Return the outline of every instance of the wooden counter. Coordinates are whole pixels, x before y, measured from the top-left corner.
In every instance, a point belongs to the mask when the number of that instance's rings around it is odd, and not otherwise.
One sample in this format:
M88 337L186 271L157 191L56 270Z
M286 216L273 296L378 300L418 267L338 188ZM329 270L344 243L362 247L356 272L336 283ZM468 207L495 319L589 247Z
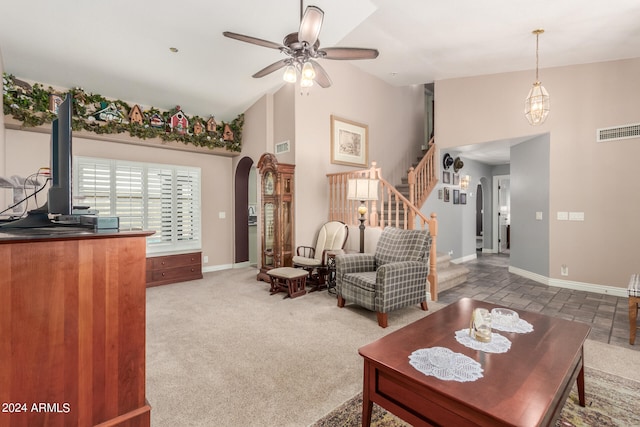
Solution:
M0 361L0 426L150 426L150 408L145 398L145 239L151 232L95 232L86 229L57 228L0 231Z

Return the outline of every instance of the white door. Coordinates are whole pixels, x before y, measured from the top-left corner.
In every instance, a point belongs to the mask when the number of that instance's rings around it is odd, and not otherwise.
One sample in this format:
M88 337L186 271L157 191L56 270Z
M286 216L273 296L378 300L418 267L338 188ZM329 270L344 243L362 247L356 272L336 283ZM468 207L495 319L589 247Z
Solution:
M510 248L510 178L500 178L498 181L498 253L507 253Z

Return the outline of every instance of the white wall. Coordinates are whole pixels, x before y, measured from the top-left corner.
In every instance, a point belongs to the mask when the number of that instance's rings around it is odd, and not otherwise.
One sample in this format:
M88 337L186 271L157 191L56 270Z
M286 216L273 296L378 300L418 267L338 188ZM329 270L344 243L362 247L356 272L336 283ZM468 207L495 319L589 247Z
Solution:
M546 69L540 71L541 80L551 95L551 111L546 123L537 127L530 126L523 115L523 101L532 83L532 71L436 81L436 140L440 149L503 139L550 133L549 212L544 213L550 218L549 269L551 278L625 288L631 274L638 271L637 254L631 249L640 238L640 224L637 220L640 201L635 195L640 194L640 184L632 160L640 158L639 138L605 143L596 143L596 129L610 126L638 123L638 99L640 95L640 58L626 60ZM555 219L558 211L585 212L585 222L559 221ZM560 267L563 263L568 266L569 275L560 277Z

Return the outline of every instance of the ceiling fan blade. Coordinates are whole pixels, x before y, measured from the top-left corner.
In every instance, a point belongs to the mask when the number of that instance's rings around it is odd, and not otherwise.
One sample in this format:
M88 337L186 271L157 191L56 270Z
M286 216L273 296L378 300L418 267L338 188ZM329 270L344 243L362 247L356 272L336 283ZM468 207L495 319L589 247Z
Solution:
M277 49L281 49L283 46L277 43L253 37L231 32L227 31L223 32L223 34L226 37L253 44L269 48Z
M290 61L290 59L282 59L264 68L256 73L251 77L256 78L260 78L265 76L286 66Z
M309 62L311 62L315 71L316 75L314 79L316 83L323 88L329 88L332 84L331 80L328 75L325 69L316 61L310 59Z
M324 13L321 9L315 6L308 6L306 9L301 21L298 33L298 38L300 42L306 42L309 46L313 46L317 41L323 21Z
M332 48L323 48L318 53L322 55L324 59L341 60L353 60L374 59L378 57L379 53L377 49L356 48L346 47L334 47Z

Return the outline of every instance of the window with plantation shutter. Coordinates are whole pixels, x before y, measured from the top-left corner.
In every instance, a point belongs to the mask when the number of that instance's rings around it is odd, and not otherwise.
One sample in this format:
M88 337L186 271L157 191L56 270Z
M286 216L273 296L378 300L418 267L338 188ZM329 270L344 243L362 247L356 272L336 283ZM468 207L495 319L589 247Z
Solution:
M74 196L75 204L97 209L100 215L119 217L121 230L143 229L155 231L155 234L147 238L147 253L201 249L200 184L200 168L154 164L95 158L74 157Z

